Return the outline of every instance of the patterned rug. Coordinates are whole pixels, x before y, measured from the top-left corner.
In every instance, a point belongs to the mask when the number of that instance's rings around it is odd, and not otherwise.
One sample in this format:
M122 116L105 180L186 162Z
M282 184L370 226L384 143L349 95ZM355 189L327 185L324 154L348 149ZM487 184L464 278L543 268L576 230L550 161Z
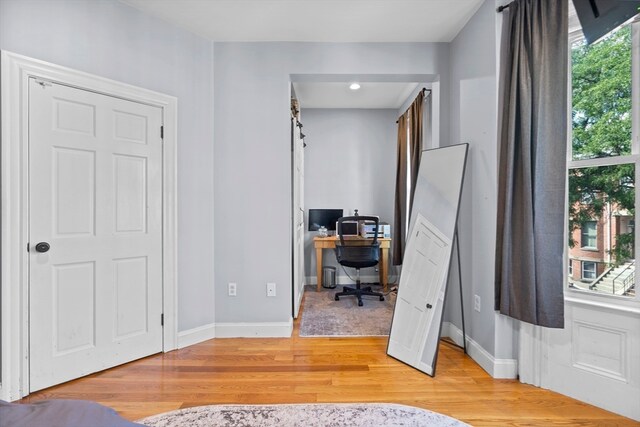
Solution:
M389 334L396 296L395 292L385 297L385 301L379 301L378 297L363 296L364 306L358 307L356 297L343 297L337 302L334 298L335 293L342 290L341 286L331 289L321 288L321 292L316 292L316 286L305 286L304 301L300 326L300 336L304 337L317 336L385 336ZM374 291L380 291L381 287L374 287Z
M289 405L211 405L182 409L150 417L137 421L150 427L342 427L386 427L405 426L426 427L430 426L445 427L461 427L469 425L447 416L415 407L393 404L291 404Z

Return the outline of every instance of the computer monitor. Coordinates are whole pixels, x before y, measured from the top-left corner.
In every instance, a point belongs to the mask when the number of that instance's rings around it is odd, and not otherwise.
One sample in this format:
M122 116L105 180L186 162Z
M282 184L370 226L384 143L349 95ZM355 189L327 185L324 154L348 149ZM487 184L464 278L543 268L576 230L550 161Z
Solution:
M317 231L322 226L326 227L329 230L335 231L336 227L336 223L343 215L343 209L309 209L309 213L308 228L309 231Z

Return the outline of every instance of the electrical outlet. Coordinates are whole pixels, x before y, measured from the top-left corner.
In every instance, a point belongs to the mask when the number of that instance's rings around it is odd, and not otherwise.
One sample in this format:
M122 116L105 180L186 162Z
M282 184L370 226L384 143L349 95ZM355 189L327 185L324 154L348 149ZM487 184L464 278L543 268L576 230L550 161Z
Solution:
M276 295L276 283L267 283L267 297L275 297Z
M237 284L235 283L228 283L228 295L231 296L236 296L237 294Z
M479 295L474 295L474 307L475 311L480 312L481 310L481 299Z

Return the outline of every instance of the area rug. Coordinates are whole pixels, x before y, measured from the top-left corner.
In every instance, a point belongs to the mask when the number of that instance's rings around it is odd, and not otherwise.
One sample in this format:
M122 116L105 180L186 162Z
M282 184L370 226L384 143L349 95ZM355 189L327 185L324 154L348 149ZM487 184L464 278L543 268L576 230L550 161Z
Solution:
M335 289L329 289L321 288L321 292L316 292L316 286L307 286L305 289L300 328L300 337L323 336L384 336L389 334L396 295L392 293L385 297L385 301L379 301L378 297L363 296L364 306L358 307L356 297L341 297L339 301L335 301L334 295L341 290L340 286ZM376 291L382 288L375 288Z
M137 421L150 427L342 427L380 427L413 426L461 427L469 425L444 415L419 408L395 404L289 404L287 405L211 405L182 409L150 417Z

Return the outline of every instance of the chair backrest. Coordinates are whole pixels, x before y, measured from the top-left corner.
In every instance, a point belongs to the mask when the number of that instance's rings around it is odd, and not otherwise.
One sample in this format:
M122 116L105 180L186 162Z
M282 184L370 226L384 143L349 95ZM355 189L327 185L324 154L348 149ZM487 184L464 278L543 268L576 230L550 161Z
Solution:
M335 252L337 260L342 265L357 268L369 267L377 264L379 260L379 243L377 239L379 224L379 218L375 216L350 216L346 217L341 217L338 221L336 230L340 240L336 243ZM342 225L346 221L371 221L375 223L374 232L374 238L365 240L359 237L345 238Z

